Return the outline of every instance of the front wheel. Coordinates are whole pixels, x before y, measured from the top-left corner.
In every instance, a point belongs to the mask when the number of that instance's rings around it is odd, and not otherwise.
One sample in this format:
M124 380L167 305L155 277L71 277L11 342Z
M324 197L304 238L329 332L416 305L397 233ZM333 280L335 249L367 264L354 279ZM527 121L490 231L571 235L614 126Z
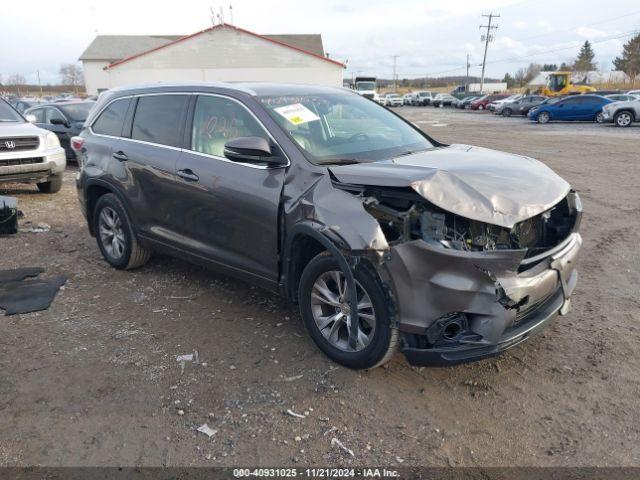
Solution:
M502 110L502 115L506 117L510 117L512 114L512 110L510 108L506 108Z
M349 331L351 318L345 277L336 260L326 252L315 257L306 267L300 280L298 296L301 315L308 331L316 345L332 360L352 369L366 369L375 367L387 362L397 350L399 339L398 329L391 327L386 297L375 274L362 264L355 268L355 274L358 308L358 331L355 349L349 345Z
M629 127L633 121L633 117L632 117L631 113L630 113L626 111L624 111L617 113L614 117L614 123L616 126L626 128L624 127Z
M549 122L550 121L550 117L549 113L545 112L541 112L538 116L537 118L537 122L541 124L545 124Z
M600 112L596 114L595 118L595 122L600 124L604 123L604 116L602 112Z
M484 106L483 105L479 105L478 108L478 110L484 110Z

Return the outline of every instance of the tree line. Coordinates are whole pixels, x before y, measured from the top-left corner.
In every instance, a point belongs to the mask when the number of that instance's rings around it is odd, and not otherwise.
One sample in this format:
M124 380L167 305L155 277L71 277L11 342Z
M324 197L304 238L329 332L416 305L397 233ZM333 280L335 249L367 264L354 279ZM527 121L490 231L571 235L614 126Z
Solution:
M518 69L513 75L506 73L502 81L507 83L509 88L516 87L523 87L541 72L566 71L575 71L580 72L596 70L595 55L591 42L586 41L581 47L575 60L570 64L563 62L560 65L556 64L541 64L532 63L525 67ZM634 83L640 74L640 33L633 37L623 46L623 50L621 55L613 60L613 66L615 70L622 71L629 76L630 80Z

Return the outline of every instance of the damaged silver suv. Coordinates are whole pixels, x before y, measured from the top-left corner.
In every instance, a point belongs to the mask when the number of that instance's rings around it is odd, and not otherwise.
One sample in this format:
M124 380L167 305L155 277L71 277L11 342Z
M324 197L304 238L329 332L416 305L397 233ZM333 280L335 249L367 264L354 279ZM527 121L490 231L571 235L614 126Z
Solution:
M132 87L103 94L74 144L81 166L77 184L81 206L105 260L117 269L141 267L153 251L165 252L227 272L283 294L297 304L312 339L330 359L352 368L370 368L386 362L399 348L414 365L450 365L494 355L524 341L570 307L570 296L577 282L575 264L580 246L580 199L563 179L535 159L471 146L441 144L394 113L350 91L336 88L259 84L186 84Z

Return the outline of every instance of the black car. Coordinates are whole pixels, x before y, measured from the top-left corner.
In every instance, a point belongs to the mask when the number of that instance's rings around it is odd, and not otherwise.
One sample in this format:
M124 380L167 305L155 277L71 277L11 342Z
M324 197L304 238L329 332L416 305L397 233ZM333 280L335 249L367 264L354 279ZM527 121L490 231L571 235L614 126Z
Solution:
M249 84L188 84L124 88L104 93L73 144L81 166L77 181L80 205L105 260L116 269L140 268L156 250L229 273L281 294L299 306L303 321L316 345L333 360L353 368L370 368L386 362L399 347L411 363L449 365L494 355L525 340L570 308L569 298L577 282L576 257L580 248L580 200L563 179L536 160L467 145L443 145L387 108L345 89L299 85Z
M9 102L19 113L23 113L27 110L39 104L37 100L30 100L18 98L12 100Z
M72 137L79 134L83 125L95 103L91 101L74 102L56 103L40 104L29 109L24 112L25 116L30 115L29 119L39 127L44 128L53 132L58 136L61 145L64 149L68 160L76 159L74 151L71 147L70 141Z

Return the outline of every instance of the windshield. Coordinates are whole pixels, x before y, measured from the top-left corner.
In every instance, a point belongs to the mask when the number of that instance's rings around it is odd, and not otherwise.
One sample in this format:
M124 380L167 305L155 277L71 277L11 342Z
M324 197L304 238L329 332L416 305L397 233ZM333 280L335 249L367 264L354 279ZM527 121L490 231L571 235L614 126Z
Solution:
M75 122L84 122L96 102L83 102L81 103L72 104L64 105L57 105L58 108L71 120Z
M432 148L433 144L423 135L397 116L381 106L358 95L332 92L306 95L286 96L263 96L258 98L271 116L289 135L297 144L309 160L316 164L347 163L362 163L386 159L411 152Z
M358 91L369 90L375 90L375 82L357 82L356 84L356 88Z
M17 111L15 111L5 100L0 100L0 122L23 122L24 120Z

